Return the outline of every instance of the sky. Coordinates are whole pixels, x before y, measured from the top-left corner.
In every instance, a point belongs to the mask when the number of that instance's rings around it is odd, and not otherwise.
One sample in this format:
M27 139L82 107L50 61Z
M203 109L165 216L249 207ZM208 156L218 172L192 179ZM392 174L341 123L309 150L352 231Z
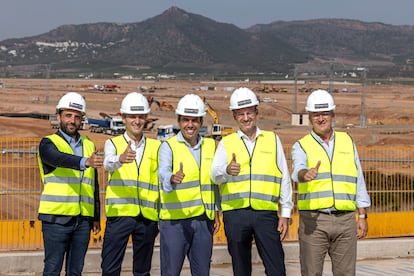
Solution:
M256 24L266 24L280 20L285 21L327 18L335 18L354 19L366 22L378 22L395 25L414 25L414 0L408 0L308 0L178 0L172 1L160 0L29 0L0 0L0 41L9 38L20 38L45 33L62 25L71 24L79 24L105 22L118 23L127 23L140 22L160 14L169 8L175 6L188 12L201 15L222 23L230 23L242 28L246 28Z

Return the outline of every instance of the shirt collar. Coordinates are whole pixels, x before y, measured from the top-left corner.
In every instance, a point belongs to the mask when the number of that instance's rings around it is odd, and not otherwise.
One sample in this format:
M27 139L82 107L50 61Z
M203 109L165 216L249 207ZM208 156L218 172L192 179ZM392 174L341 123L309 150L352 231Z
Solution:
M237 133L240 138L250 140L248 136L243 132L239 129L237 132ZM254 140L256 140L258 136L262 136L263 134L259 127L256 127L256 134Z
M198 140L197 144L193 147L185 140L183 136L181 131L180 130L177 134L177 141L179 142L183 142L189 147L195 149L197 149L201 147L202 139L203 139L201 135L198 134Z
M311 130L311 134L318 142L322 144L323 142L324 144L324 142L320 136L316 134L313 130ZM333 129L332 134L329 141L332 142L334 139L335 135L335 131Z
M137 148L138 148L145 145L145 136L143 133L141 140L137 143L139 144L134 147ZM128 143L130 141L134 142L134 140L129 137L127 133L128 132L124 132L124 137Z
M70 144L76 144L80 142L81 142L80 135L81 134L77 133L76 138L77 139L74 139L70 136L60 129L58 130L59 132L66 141Z

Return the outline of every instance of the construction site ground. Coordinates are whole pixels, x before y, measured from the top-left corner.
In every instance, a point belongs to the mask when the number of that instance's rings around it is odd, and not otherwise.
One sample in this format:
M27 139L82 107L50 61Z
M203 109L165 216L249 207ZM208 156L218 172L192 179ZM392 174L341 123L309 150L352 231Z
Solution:
M179 99L185 94L194 93L204 97L209 104L217 112L221 125L237 127L228 108L232 89L244 86L253 89L261 100L259 111L259 128L276 131L284 145L291 145L299 138L309 132L310 126L291 126L292 113L305 114L304 105L309 92L300 92L294 94L294 84L272 84L273 90L264 92L264 84L257 82L230 82L165 80L151 82L130 80L38 79L3 79L3 86L0 90L1 99L0 108L0 138L39 138L54 132L48 120L32 118L32 114L54 114L56 105L59 99L65 92L72 91L80 92L85 96L87 104L87 116L91 118L100 118L99 113L118 114L122 98L129 92L138 91L158 101L161 105L152 104L150 116L157 119L152 130L146 132L146 136L155 138L157 125L176 124L175 108ZM358 146L403 146L414 145L414 86L402 85L369 84L365 85L346 83L335 83L334 87L337 92L333 94L336 102L336 129L349 132ZM359 247L359 254L363 254L358 262L358 275L413 275L413 269L409 264L413 260L395 257L412 257L412 238L398 244L395 239L382 239L377 248L373 243L381 240L373 239L364 240L362 244L368 243L366 251ZM27 274L36 275L34 267L41 264L42 251L35 252L22 252L20 258L13 252L0 254L0 265L5 269L8 264L11 270L3 270L0 274ZM299 268L296 243L292 243L296 249L287 252L287 267L290 275L299 275ZM224 264L217 263L213 265L212 275L231 275L231 268L228 261ZM98 133L93 133L86 129L81 131L93 140L105 140L112 136ZM101 91L93 88L94 85L117 85L117 91ZM99 274L95 267L99 262L99 249L94 260L92 256L93 267L85 275ZM313 83L298 86L298 90L304 86L327 89L328 85ZM256 262L253 275L263 275L263 266ZM203 123L210 128L213 122L208 114ZM367 127L360 127L361 114L365 115ZM182 275L190 275L187 267ZM20 272L11 268L22 267ZM400 249L402 252L395 252L390 249ZM154 276L160 271L155 267ZM226 252L225 248L215 250ZM38 256L30 259L30 254ZM331 275L328 271L323 275ZM329 271L329 261L327 267Z
M261 101L259 112L259 127L266 130L275 130L279 135L283 144L290 145L310 130L308 126L291 126L291 114L305 113L304 107L308 92L299 92L295 95L293 84L272 84L274 89L267 93L263 92L264 85L258 82L242 82L187 81L171 80L149 82L129 80L38 79L3 79L4 86L0 91L1 98L0 111L0 137L41 137L54 131L47 120L24 117L7 117L6 114L53 114L59 98L67 91L77 91L85 96L87 104L87 116L91 118L100 118L99 113L116 114L119 110L122 99L128 92L141 91L144 95L153 97L160 105L152 104L151 117L157 118L153 129L145 134L149 137L156 137L157 125L176 124L176 117L174 110L180 97L188 93L193 93L204 96L209 105L217 112L221 125L237 127L228 108L230 94L234 88L245 86L255 90ZM335 83L335 91L341 91L333 94L336 102L336 114L335 123L337 129L349 131L357 145L414 145L414 107L414 86L400 85L364 85L345 83ZM93 89L93 85L118 85L118 91L101 91ZM86 129L81 132L93 139L108 139L108 135L90 132ZM303 86L328 89L327 85L315 83L297 86L299 91ZM210 128L213 120L207 115L203 123ZM365 114L366 127L360 127L361 117Z

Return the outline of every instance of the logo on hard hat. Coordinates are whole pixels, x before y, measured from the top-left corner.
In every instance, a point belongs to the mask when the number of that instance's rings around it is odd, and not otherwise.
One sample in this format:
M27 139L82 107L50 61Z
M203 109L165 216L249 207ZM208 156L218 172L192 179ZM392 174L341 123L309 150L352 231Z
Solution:
M329 104L328 103L324 103L322 104L316 104L314 105L315 109L319 109L328 108L329 106Z
M247 105L252 103L252 100L250 99L245 99L247 100L239 101L238 102L238 106L242 106Z
M144 109L144 106L130 106L130 111L144 111L145 107Z
M69 104L69 108L73 108L76 109L81 110L83 109L83 105L81 104L70 102Z
M196 109L184 108L184 113L191 114L196 114L200 113L198 111L198 109Z

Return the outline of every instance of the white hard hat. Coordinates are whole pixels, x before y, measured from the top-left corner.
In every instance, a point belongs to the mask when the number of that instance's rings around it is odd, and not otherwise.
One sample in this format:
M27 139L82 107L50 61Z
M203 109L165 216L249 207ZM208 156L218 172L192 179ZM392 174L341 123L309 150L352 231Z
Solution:
M319 89L314 91L308 96L308 97L305 109L309 112L329 111L334 110L336 106L335 106L333 98L328 92L324 90Z
M242 87L235 90L234 91L231 96L230 101L230 110L240 109L243 108L248 107L255 106L259 105L259 102L254 92L248 88L244 87Z
M199 117L203 117L206 113L206 109L205 105L203 101L198 95L192 94L188 94L183 97L182 97L178 103L175 113L178 115L186 116Z
M81 112L84 116L86 112L86 104L85 99L83 96L76 92L67 92L66 94L62 96L58 103L56 107L57 113L62 109L67 109L76 110Z
M128 94L127 94L122 101L120 110L121 114L148 114L150 111L150 109L148 101L141 93L136 92L132 92Z

